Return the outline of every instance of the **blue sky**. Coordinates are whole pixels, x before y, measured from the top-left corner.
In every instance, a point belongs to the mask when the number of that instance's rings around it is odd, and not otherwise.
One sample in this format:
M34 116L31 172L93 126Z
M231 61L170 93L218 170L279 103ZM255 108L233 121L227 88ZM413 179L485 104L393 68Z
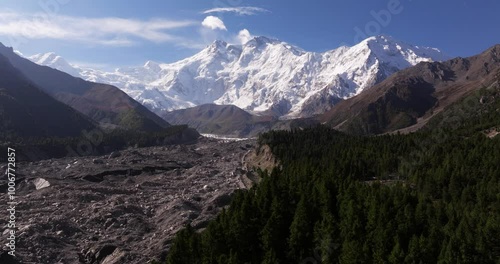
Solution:
M148 60L163 62L172 62L194 54L217 38L234 43L243 41L250 36L263 35L280 39L310 51L326 51L342 45L352 45L367 36L381 34L391 35L395 38L412 44L436 47L451 56L469 56L478 53L495 44L500 43L500 35L498 31L500 0L341 0L289 1L252 0L153 0L149 1L127 0L41 0L33 1L3 0L0 4L0 41L8 46L13 46L26 55L52 51L64 57L70 62L90 66L110 68L120 66L139 65Z

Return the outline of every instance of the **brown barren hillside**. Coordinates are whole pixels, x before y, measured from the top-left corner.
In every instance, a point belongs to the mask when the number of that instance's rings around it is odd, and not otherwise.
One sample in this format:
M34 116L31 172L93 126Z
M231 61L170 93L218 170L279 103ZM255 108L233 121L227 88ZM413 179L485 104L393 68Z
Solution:
M443 108L455 102L472 91L485 87L499 79L500 73L500 45L496 45L481 54L467 58L457 58L444 62L425 62L399 72L377 85L352 98L339 103L332 109L320 117L321 121L343 131L358 134L378 134L413 127L402 131L408 132L416 130L427 122L429 118L440 112Z
M20 72L11 65L8 59L1 55L0 57L0 141L18 138L29 137L58 137L79 136L85 130L95 129L96 125L91 120L70 107L56 100L41 90L31 82Z
M101 123L106 123L120 126L127 129L150 131L158 131L170 125L167 122L130 97L124 92L118 88L110 85L96 83L83 80L52 68L36 64L14 53L12 48L7 48L0 43L0 54L6 57L14 67L18 69L24 76L44 91L61 102L68 105L94 120Z

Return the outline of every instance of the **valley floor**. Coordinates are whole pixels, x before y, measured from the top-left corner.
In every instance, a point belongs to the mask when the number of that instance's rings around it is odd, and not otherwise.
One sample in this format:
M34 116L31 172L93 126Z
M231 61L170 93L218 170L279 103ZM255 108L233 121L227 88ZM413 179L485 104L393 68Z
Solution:
M116 155L100 157L65 158L18 164L20 181L17 186L17 219L19 227L16 252L21 263L146 263L153 259L159 260L166 254L175 233L188 223L201 230L223 207L227 206L234 191L245 187L245 167L243 158L255 145L255 140L227 141L211 138L203 138L194 145L158 147L126 150ZM1 203L0 211L6 212L7 204ZM0 226L6 227L6 220L2 217ZM0 189L6 188L6 182L2 179ZM8 235L3 232L2 241L6 241Z

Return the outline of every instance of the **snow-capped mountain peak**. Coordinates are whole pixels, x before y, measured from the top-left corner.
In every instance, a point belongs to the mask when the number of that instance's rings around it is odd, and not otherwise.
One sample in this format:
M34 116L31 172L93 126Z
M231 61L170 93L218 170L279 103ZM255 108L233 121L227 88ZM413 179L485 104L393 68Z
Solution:
M47 53L34 55L28 58L31 60L37 63L38 64L46 64L44 65L51 64L61 64L70 65L60 56L59 56L53 52L49 52Z
M216 47L226 48L228 45L229 44L225 41L221 40L215 40L212 44L211 46Z
M48 66L55 69L65 72L76 77L81 77L79 72L81 71L76 67L75 67L68 63L65 59L60 56L59 56L53 52L47 52L49 53L38 54L28 57L28 59L40 65Z
M367 45L372 52L383 61L390 61L392 57L402 56L400 58L407 62L402 65L408 67L417 64L422 61L428 61L432 60L441 61L449 58L438 49L432 48L415 46L395 39L389 36L382 35L380 36L371 37L360 43L363 45Z
M281 41L263 36L257 36L252 38L243 45L246 47L261 47L270 44L277 44L281 43Z
M152 61L147 61L144 65L143 67L148 70L155 72L160 72L162 70L160 64L156 62Z
M323 53L309 52L282 41L262 36L252 38L243 45L235 45L220 40L212 43L195 55L174 63L166 64L149 61L142 66L122 68L110 73L75 68L80 76L89 80L112 84L122 89L135 99L157 112L180 109L208 103L235 105L251 112L271 112L277 115L286 117L307 116L319 113L331 107L333 102L353 96L383 80L395 72L423 61L441 61L449 58L437 49L411 45L388 36L381 35L368 38L353 47L344 46ZM53 54L30 58L37 63L61 69L72 70L67 67L62 67L64 60Z

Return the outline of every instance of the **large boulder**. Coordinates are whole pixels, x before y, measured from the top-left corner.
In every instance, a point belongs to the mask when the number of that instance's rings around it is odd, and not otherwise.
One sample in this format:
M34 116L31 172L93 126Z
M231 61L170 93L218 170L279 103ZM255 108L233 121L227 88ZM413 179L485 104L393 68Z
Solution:
M46 188L51 186L50 183L46 180L42 178L38 178L34 180L33 179L33 183L35 186L36 190L38 190Z

